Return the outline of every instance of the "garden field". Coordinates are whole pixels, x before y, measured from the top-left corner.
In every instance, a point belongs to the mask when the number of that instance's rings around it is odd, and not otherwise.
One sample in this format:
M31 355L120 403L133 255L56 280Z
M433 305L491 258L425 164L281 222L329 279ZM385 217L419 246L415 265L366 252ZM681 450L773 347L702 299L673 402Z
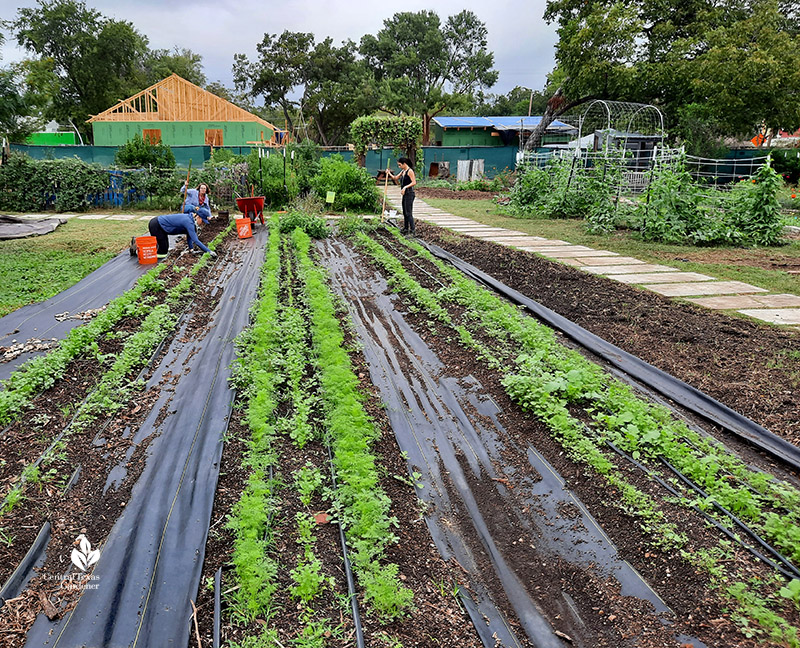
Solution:
M797 330L764 326L667 299L526 253L421 224L416 240L352 215L329 225L318 217L292 210L255 226L253 238L239 239L231 224L216 218L200 235L220 256L193 256L181 241L167 259L143 273L127 253L108 263L134 264L115 273L129 285L83 279L107 305L57 335L57 345L27 354L0 388L0 646L44 646L419 647L800 647L800 338ZM33 316L14 324L16 339L37 337L24 326ZM462 208L479 210L479 201L465 200ZM537 224L514 220L516 230Z

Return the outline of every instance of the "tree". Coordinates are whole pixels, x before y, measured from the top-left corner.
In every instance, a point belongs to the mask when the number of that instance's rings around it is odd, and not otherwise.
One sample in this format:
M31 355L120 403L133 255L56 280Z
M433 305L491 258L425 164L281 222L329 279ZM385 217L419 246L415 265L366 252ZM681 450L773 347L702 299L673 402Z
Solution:
M493 68L494 56L487 48L487 31L485 25L471 12L466 10L450 17L443 26L436 12L423 10L419 12L401 12L384 21L384 28L375 35L365 35L361 40L360 51L374 72L383 109L393 114L402 113L421 116L423 120L423 141L426 145L430 139L430 120L447 108L451 97L472 93L481 88L491 87L497 80L498 74Z
M702 113L716 125L711 131L732 135L750 134L763 122L772 127L795 128L800 125L800 31L796 17L797 0L678 0L666 8L662 0L549 0L545 14L547 22L558 22L557 65L550 83L560 91L550 99L554 109L545 114L549 120L594 97L652 103L663 107L669 117L692 120ZM537 137L531 137L525 148L538 146ZM678 124L677 130L688 131L688 124ZM542 120L540 133L550 124Z
M380 106L371 75L364 60L357 60L357 45L349 40L344 42L341 47L336 47L328 37L315 46L309 56L302 105L306 118L312 123L320 144L326 145L344 144L351 123L359 116L372 113Z
M474 113L480 116L523 116L529 114L529 108L531 115L541 115L545 109L549 95L542 91L536 91L521 86L517 86L505 95L479 94L473 109Z
M91 115L101 112L123 97L128 96L139 89L137 76L138 66L147 51L147 41L130 23L108 19L78 0L37 0L38 7L18 9L17 19L9 23L20 46L42 58L52 59L54 73L58 78L59 90L53 97L46 116L62 121L74 119L79 129L89 136L89 129L84 121Z
M176 47L172 50L162 49L152 50L147 53L143 66L144 77L140 84L144 87L151 86L174 73L194 84L203 87L207 81L202 68L202 56L188 49Z
M288 97L295 88L305 82L306 70L314 43L314 37L312 33L292 32L286 30L280 36L265 34L262 42L257 45L259 61L252 65L244 54L235 54L233 67L234 79L237 90L247 92L253 96L262 96L267 104L280 106L290 130L294 129L292 109L299 104Z

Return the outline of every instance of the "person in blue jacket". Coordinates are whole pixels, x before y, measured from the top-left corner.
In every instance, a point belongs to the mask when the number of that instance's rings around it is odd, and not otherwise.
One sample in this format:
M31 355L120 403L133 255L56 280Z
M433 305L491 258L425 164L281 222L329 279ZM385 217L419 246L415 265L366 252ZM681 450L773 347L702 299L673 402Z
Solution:
M208 192L208 186L204 183L200 183L196 189L186 189L186 197L183 209L184 213L194 214L200 217L204 224L208 224L210 217L211 219L210 199ZM185 182L183 188L187 188Z
M169 250L169 242L168 235L178 235L185 234L187 238L187 244L190 251L194 253L205 252L209 253L214 258L218 257L216 253L212 251L198 239L195 217L187 213L181 214L172 214L157 216L151 219L148 226L150 234L157 239L157 255L159 259L165 258Z

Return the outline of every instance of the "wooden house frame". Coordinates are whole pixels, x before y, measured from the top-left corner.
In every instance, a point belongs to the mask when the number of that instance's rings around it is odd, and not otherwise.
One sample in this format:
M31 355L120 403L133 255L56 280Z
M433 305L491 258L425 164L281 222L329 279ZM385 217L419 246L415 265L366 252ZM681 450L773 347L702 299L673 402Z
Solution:
M90 118L87 123L97 124L103 122L136 122L144 124L151 124L161 122L205 122L210 124L227 123L256 123L265 127L261 132L261 139L266 146L278 146L280 141L276 135L286 133L272 124L224 99L187 81L176 74L172 75ZM212 128L206 131L206 145L217 146L221 145L221 130ZM144 137L150 137L146 127L142 133ZM264 131L271 134L264 138Z

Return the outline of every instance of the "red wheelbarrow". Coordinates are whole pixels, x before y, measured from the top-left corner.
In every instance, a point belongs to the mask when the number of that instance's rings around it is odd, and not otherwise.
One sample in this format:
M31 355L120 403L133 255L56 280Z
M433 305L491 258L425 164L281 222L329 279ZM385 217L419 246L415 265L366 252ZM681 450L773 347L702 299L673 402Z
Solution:
M263 225L264 223L263 211L264 201L264 196L258 197L252 196L250 197L236 197L237 208L247 217L249 217L253 224L258 218Z

